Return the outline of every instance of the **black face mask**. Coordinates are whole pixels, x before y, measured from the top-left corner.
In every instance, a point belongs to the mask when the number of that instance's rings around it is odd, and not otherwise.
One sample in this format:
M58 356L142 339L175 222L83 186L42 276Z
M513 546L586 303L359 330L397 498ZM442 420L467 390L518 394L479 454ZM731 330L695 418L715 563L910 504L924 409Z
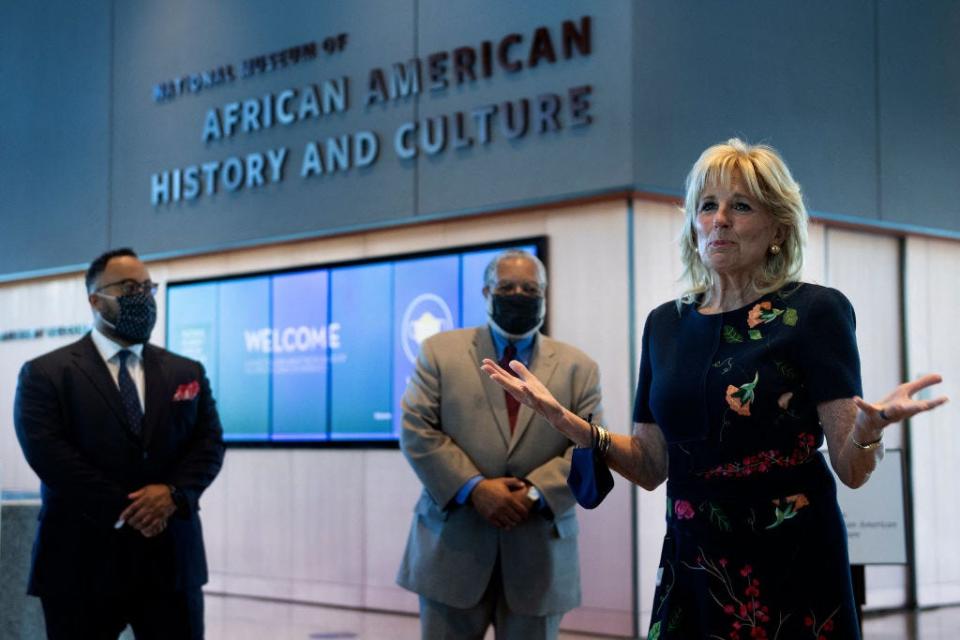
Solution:
M513 335L523 335L537 327L541 322L542 297L533 297L521 294L505 295L499 295L493 294L492 299L491 319L504 331Z
M102 315L104 320L113 330L117 336L131 343L144 343L148 340L156 322L157 311L156 302L153 296L141 293L116 297L120 310L116 318L110 319Z

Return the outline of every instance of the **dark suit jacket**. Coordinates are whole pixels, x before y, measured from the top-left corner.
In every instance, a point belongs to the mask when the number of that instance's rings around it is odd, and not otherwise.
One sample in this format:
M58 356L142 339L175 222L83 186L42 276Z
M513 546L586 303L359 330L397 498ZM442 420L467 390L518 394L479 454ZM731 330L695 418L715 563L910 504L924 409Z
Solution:
M32 595L64 594L81 590L96 593L122 592L138 584L165 591L200 587L208 578L198 510L198 498L221 469L224 451L221 426L202 365L149 344L144 346L145 412L140 439L129 430L118 389L89 334L78 341L26 363L21 369L14 408L16 432L27 461L41 479L42 503L28 591ZM126 495L150 483L174 484L184 497L163 533L149 540L127 525L118 531L113 527L123 509L131 502ZM196 381L200 392L191 400L172 400L180 387Z

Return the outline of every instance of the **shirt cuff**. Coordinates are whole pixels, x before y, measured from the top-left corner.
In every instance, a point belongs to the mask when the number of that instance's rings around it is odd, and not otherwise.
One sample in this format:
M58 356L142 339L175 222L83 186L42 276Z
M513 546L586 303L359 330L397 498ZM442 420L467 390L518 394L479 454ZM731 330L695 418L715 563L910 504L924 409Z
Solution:
M485 477L479 474L467 480L457 493L455 497L456 503L461 505L466 503L472 491Z
M535 488L536 492L537 498L534 503L532 509L535 512L541 512L546 505L546 503L542 493L539 489L528 480L524 480L528 487L528 493L530 488Z

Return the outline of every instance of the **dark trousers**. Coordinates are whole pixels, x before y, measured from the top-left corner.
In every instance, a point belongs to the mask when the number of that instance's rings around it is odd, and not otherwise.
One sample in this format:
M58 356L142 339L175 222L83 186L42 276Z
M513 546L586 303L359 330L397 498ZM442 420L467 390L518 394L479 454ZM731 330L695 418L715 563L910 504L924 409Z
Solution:
M153 592L136 590L126 593L108 595L80 594L41 596L48 640L116 640L126 626L130 624L137 640L202 640L204 635L203 594L199 587L193 590L173 592Z

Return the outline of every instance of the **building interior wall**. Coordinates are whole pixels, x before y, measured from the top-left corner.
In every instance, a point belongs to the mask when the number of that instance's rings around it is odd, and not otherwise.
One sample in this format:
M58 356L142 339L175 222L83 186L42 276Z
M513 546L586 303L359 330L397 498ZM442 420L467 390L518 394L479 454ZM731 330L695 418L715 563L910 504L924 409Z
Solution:
M222 474L201 501L211 574L210 591L374 609L415 612L416 598L394 585L393 578L402 553L419 485L399 452L392 450L229 449ZM606 422L617 432L628 433L642 326L649 310L678 294L680 267L677 245L680 217L675 204L659 198L598 200L148 263L153 278L163 286L165 282L394 254L538 235L548 236L550 285L548 292L551 335L579 346L598 361L602 374ZM805 279L840 288L856 306L866 398L877 399L899 381L902 367L912 374L938 370L949 380L960 379L958 339L952 321L958 310L949 275L960 270L960 243L843 229L811 224ZM640 629L648 622L663 529L663 487L653 492L635 490L620 478L608 500L593 512L580 512L583 605L565 618L563 628L621 635L631 634L636 610ZM951 501L960 476L955 454L960 452L960 434L956 430L958 405L952 404L911 424L916 570L920 605L960 603L960 557L954 545L960 534L960 516ZM0 331L89 323L89 313L79 273L0 284ZM37 478L22 459L12 425L12 404L17 372L23 361L76 338L0 341L0 471L4 489L29 491L37 488ZM908 602L907 571L901 566L868 568L868 607L894 607ZM901 349L900 292L901 267L905 273L906 349ZM154 341L162 343L164 290ZM896 429L886 440L891 447L902 443Z
M0 120L8 124L0 151L0 280L70 269L83 262L86 250L133 242L152 255L182 255L309 234L341 233L368 225L407 224L419 216L452 216L631 188L677 196L688 164L704 147L734 135L771 144L783 152L802 181L811 209L824 217L960 237L960 221L952 192L960 137L960 91L944 78L956 77L959 6L954 0L901 3L865 0L764 4L753 0L687 3L620 0L585 5L571 0L542 3L478 0L451 5L430 0L358 0L348 3L286 2L282 12L263 0L146 2L142 0L0 2L0 53L5 91L0 104ZM561 90L584 82L594 85L594 123L587 129L410 162L381 160L375 172L358 172L305 184L291 179L276 189L155 209L149 205L149 176L157 170L283 145L303 146L307 130L318 139L363 127L392 131L402 120ZM590 57L502 77L454 93L400 101L388 108L360 109L312 125L240 136L224 144L200 145L198 128L208 108L344 73L362 87L369 69L517 31L526 35L543 23L556 31L561 20L582 18L587 5L594 20L594 51ZM158 106L152 99L153 83L339 32L351 34L349 54L322 66L301 66ZM750 32L736 47L714 46L717 32ZM37 219L45 221L45 240L26 252L17 249L32 240Z
M914 505L917 600L922 607L960 602L960 553L955 542L960 536L960 511L957 507L957 488L960 484L960 473L957 462L960 451L960 405L957 401L957 382L960 378L960 335L955 325L960 306L960 298L957 294L956 274L960 272L960 252L955 243L925 238L907 238L905 250L905 293L908 370L911 377L933 372L942 374L947 383L935 394L948 393L955 400L937 411L914 419L910 426L912 470L912 493Z

